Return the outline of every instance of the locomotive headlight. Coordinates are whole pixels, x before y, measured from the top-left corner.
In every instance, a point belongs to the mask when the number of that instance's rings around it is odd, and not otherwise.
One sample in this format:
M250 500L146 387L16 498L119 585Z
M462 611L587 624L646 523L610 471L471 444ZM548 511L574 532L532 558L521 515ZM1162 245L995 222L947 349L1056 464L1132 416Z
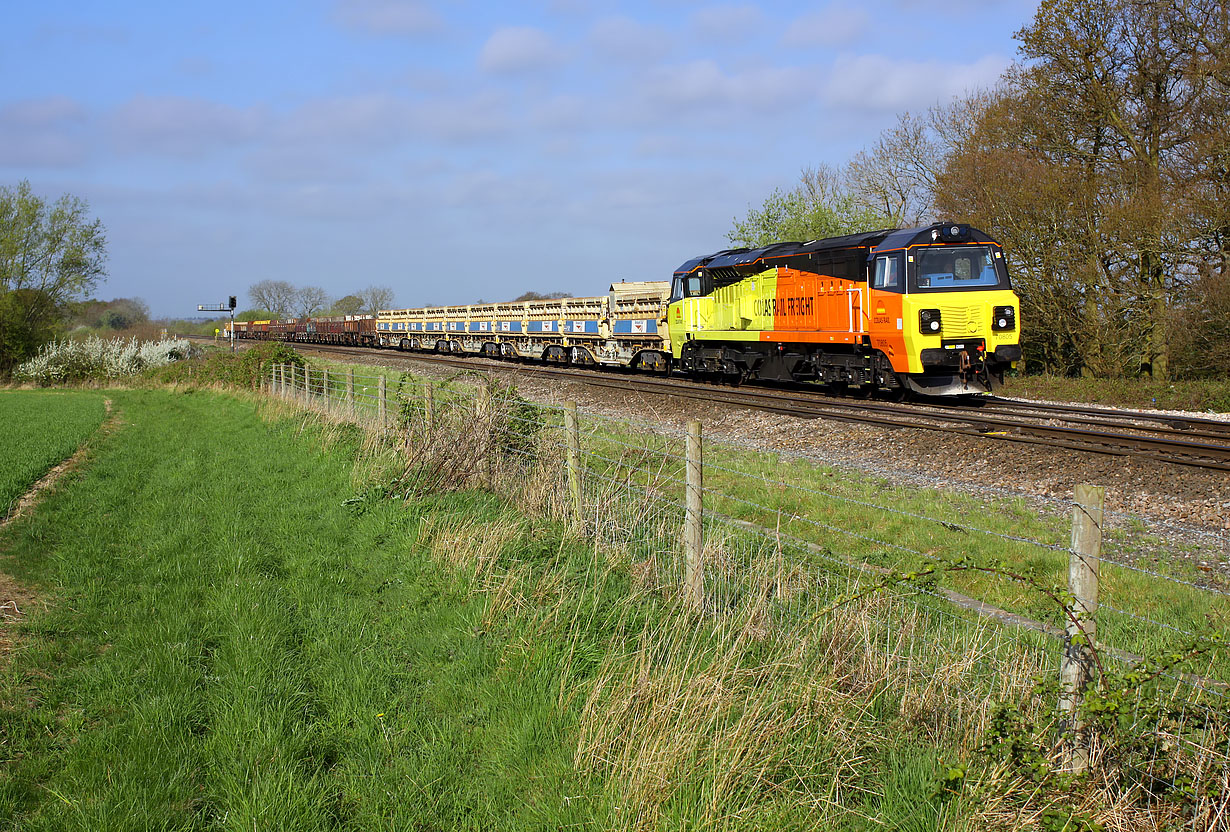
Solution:
M941 317L940 310L936 309L925 309L920 311L920 331L924 334L938 334L941 329Z
M996 331L1008 331L1016 329L1016 311L1014 307L1010 306L996 306L993 310L993 316L992 329Z

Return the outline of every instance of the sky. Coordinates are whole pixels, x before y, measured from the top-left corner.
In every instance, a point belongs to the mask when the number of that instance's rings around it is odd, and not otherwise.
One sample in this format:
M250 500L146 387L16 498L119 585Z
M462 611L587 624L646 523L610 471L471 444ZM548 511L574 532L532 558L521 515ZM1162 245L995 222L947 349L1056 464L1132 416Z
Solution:
M808 165L842 165L906 111L916 112L992 83L1017 55L1013 33L1031 21L1037 4L1023 0L870 0L858 3L554 0L515 2L403 0L258 0L167 3L44 0L9 4L0 41L0 186L26 181L49 201L67 192L86 200L107 229L108 274L96 297L142 297L158 317L194 316L197 303L221 303L264 278L322 287L335 297L372 284L392 287L399 306L508 300L528 290L599 294L618 280L668 279L675 266L694 256L725 248L732 222L778 187L790 188Z

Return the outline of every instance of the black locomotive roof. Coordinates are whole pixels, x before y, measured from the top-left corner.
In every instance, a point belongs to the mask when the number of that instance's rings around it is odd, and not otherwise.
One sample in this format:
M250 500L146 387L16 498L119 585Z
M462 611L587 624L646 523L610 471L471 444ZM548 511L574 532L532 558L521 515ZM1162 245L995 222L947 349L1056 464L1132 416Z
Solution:
M888 229L804 242L781 242L758 248L744 248L730 249L691 259L675 270L674 275L684 275L701 268L726 268L750 265L763 260L790 257L837 249L874 246L893 230Z
M674 271L675 276L685 275L702 268L717 269L736 269L764 262L786 258L794 258L822 252L865 247L869 255L874 251L898 250L909 246L936 242L967 241L994 242L988 235L967 225L948 223L941 223L929 226L907 229L886 229L804 242L781 242L762 247L729 249L690 259Z

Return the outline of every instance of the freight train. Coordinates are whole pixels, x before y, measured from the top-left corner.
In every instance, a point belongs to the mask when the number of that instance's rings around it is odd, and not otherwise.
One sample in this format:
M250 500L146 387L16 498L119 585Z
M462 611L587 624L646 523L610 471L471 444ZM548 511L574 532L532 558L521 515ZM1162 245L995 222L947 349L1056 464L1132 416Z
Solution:
M694 379L738 384L748 380L810 381L856 395L974 395L987 393L1020 358L1018 298L1013 291L1001 246L986 234L965 224L946 223L911 229L893 229L806 242L785 242L758 248L732 248L689 260L675 270L672 280L612 284L606 296L382 311L375 316L349 316L235 323L235 337L358 345L685 375Z

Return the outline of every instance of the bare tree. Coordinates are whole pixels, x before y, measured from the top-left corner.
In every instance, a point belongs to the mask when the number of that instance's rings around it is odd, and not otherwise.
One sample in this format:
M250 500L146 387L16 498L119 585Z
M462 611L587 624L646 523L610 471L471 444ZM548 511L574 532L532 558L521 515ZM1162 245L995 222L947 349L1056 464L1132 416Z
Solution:
M536 291L528 291L510 301L512 302L519 302L541 300L550 300L568 298L574 297L571 293L559 291L546 293L540 293Z
M296 294L296 306L301 316L308 317L316 314L329 305L330 297L324 289L319 287L309 286L299 290Z
M943 115L933 111L923 118L906 112L900 115L895 126L884 131L873 146L856 154L847 167L847 179L850 191L859 206L894 219L906 228L922 225L935 218L934 199L936 176L947 155L933 124Z
M361 310L362 314L376 315L379 311L391 309L394 304L394 292L390 287L373 285L365 288L356 293L362 303Z
M289 282L277 280L263 280L251 286L247 292L255 308L267 310L277 318L283 318L289 316L290 312L297 306L298 294L294 286Z

